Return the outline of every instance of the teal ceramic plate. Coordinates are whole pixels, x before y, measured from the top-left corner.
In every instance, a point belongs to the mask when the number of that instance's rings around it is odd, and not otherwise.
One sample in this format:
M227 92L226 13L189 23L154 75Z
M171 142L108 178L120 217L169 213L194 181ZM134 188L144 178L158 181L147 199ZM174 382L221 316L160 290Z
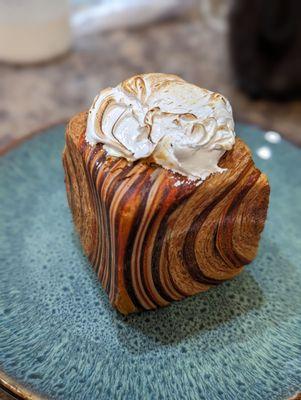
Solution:
M0 368L0 381L12 391L18 386L20 393L35 393L41 396L64 400L153 399L175 400L182 399L230 399L287 399L301 388L301 150L273 135L267 136L258 128L239 124L236 131L252 148L256 163L269 177L272 190L270 208L257 259L240 276L214 289L161 310L123 317L111 308L106 296L82 253L72 222L66 199L61 161L61 153L64 143L64 126L58 126L44 132L4 155L0 161Z

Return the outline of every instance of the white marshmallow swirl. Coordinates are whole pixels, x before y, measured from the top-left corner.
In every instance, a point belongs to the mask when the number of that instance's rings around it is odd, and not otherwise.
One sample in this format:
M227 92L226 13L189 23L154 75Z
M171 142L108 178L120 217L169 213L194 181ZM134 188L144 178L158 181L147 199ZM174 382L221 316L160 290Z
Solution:
M139 159L148 158L165 168L189 177L191 179L205 179L211 174L225 171L217 165L224 152L233 148L235 140L234 125L230 103L221 95L193 85L174 75L154 73L135 76L125 81L116 87L103 90L95 99L88 116L86 135L87 142L92 145L102 143L108 155L125 158L131 162Z

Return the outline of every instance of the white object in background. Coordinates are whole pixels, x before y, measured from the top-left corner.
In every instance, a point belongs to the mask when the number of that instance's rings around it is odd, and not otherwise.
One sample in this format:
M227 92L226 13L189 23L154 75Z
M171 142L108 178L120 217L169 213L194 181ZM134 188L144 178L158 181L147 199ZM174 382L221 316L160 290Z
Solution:
M71 41L69 18L69 0L0 0L0 61L16 63L33 63L48 60L64 53L69 49Z
M71 22L72 29L75 36L79 36L83 34L87 34L98 31L104 31L122 28L137 26L145 24L168 17L172 17L184 14L196 8L197 4L197 0L119 0L109 1L103 0L103 1L77 11L72 15Z

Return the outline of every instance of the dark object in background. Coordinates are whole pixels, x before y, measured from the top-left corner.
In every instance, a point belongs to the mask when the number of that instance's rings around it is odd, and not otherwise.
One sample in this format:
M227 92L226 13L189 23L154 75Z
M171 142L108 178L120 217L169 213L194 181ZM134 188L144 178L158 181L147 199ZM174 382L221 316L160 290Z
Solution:
M229 36L231 57L234 70L239 86L252 97L268 97L278 99L288 99L294 97L301 97L301 0L235 0L230 15L230 32Z

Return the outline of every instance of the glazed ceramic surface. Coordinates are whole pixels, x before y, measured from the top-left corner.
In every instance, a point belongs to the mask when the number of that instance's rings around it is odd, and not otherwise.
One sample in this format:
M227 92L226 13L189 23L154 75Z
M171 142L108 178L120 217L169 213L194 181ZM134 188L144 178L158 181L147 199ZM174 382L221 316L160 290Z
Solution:
M257 259L236 278L204 293L156 311L123 317L111 308L107 298L83 254L71 220L71 215L67 205L61 160L61 153L64 143L64 126L50 129L6 154L0 160L0 370L41 396L57 399L188 399L286 399L301 388L301 151L285 141L271 138L255 127L237 124L237 132L252 148L256 164L268 175L271 186L270 208Z

